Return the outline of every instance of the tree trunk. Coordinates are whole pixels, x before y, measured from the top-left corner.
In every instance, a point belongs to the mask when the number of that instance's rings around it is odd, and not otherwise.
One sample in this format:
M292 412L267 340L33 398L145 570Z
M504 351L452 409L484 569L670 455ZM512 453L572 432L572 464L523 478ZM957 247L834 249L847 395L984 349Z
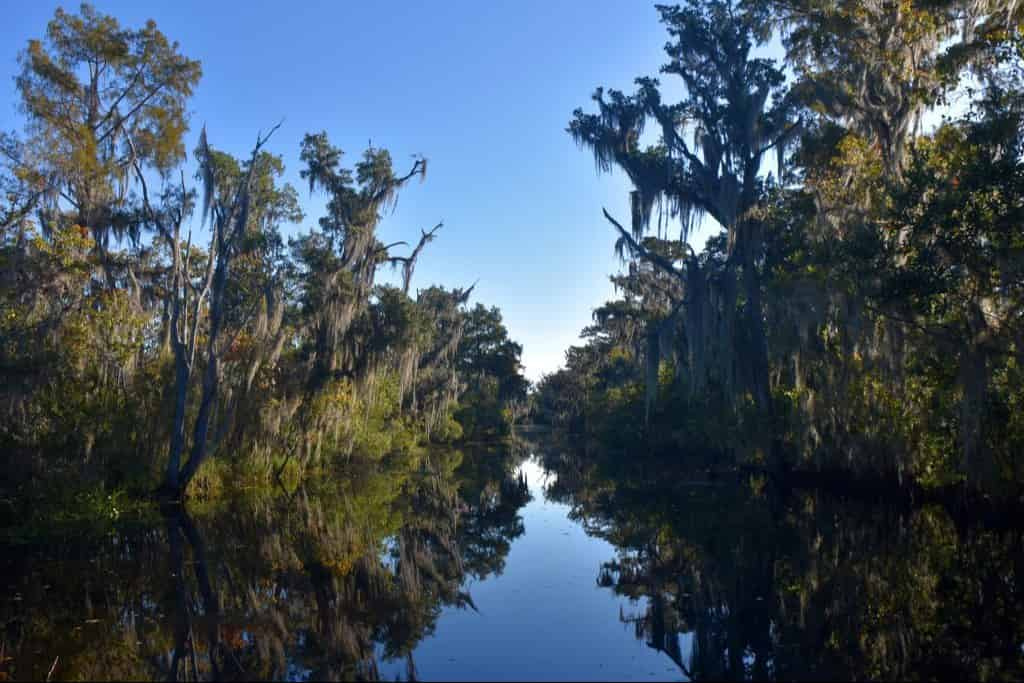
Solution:
M206 456L210 417L219 392L220 366L217 347L223 315L224 295L227 277L227 264L228 256L224 248L217 249L218 261L214 277L210 308L210 326L206 347L207 362L204 374L200 405L194 428L192 448L189 459L180 473L178 485L180 493L184 493Z
M176 493L180 492L179 485L179 477L181 457L184 448L185 420L189 378L190 374L184 356L184 350L176 343L175 348L176 382L173 424L169 454L165 477L165 487L168 491Z
M969 484L977 488L985 487L995 479L995 467L984 447L982 436L982 418L984 411L988 380L988 362L982 347L988 330L982 311L976 304L971 304L968 316L971 332L971 336L961 358L959 380L962 387L960 437L962 453L962 466Z
M645 362L646 369L645 376L645 411L644 416L645 426L649 426L651 409L657 397L660 361L660 347L658 326L648 331Z
M763 317L760 279L752 256L747 256L743 268L743 277L746 300L746 325L750 347L749 351L750 387L758 409L764 414L770 414L769 367L767 353L767 343Z

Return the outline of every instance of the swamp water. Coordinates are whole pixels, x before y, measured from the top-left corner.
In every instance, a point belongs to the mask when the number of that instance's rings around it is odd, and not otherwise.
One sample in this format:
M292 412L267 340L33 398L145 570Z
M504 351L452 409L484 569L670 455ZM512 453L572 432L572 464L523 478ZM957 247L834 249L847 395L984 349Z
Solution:
M1011 521L999 530L955 523L945 510L842 501L820 492L780 491L760 479L713 481L684 474L666 460L609 458L582 451L543 433L530 433L507 446L434 453L420 461L352 469L331 483L217 507L122 520L104 534L70 528L47 542L4 541L0 548L0 679L326 679L667 680L742 678L1020 678L1024 673L1024 551L1021 533Z

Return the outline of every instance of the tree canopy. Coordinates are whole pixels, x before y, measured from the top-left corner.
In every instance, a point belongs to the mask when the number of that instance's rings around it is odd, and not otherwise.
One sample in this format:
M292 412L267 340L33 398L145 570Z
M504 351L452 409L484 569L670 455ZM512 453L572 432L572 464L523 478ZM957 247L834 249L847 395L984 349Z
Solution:
M565 367L538 386L539 416L621 435L621 424L649 425L628 435L660 446L725 453L734 462L841 471L942 484L966 480L975 489L1007 491L1021 482L1016 421L1007 419L1019 401L1014 384L1021 358L1017 189L1013 186L1022 162L1020 17L1016 2L746 2L730 0L691 1L657 8L669 36L662 74L680 79L684 96L675 104L664 103L660 81L642 76L633 95L598 88L595 113L576 109L567 130L575 141L594 154L599 172L622 170L633 184L629 228L606 211L629 271L612 278L621 297L595 310L586 347L570 349ZM697 217L708 216L722 230L699 252L688 244ZM968 103L925 130L922 121L955 98ZM786 57L780 64L758 53L772 37L781 38ZM650 123L658 130L656 142L641 148L641 137ZM637 387L644 387L644 420L637 420Z

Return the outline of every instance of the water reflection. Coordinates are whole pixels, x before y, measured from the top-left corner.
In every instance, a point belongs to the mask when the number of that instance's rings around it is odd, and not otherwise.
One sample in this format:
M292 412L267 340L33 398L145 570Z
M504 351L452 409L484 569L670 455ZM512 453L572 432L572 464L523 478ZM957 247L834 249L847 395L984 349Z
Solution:
M1024 555L1021 529L954 523L945 509L838 500L820 491L779 491L758 479L733 484L691 479L664 461L609 459L551 450L544 463L555 475L546 494L573 506L571 516L595 535L611 542L617 550L598 570L598 583L614 593L646 600L643 608L622 618L635 628L635 636L670 657L691 679L848 679L859 678L1019 679L1024 671L1024 596L1021 583Z
M687 475L667 461L586 453L546 436L511 446L467 453L443 452L349 469L330 484L257 496L214 510L167 508L156 519L135 521L106 536L75 535L53 543L1 548L0 679L114 678L184 680L443 678L459 677L608 679L1017 678L1024 676L1021 575L1024 547L1020 530L954 523L944 510L841 501L819 492L779 491L761 481L711 481Z
M211 584L205 550L202 539L188 514L182 508L170 507L162 511L166 522L170 575L173 597L174 650L170 655L171 660L165 671L161 658L155 658L154 665L169 680L179 680L183 661L187 673L190 664L193 677L198 678L200 674L199 659L203 659L215 679L222 677L218 661L223 658L220 646L219 605ZM190 547L193 558L194 577L201 600L197 606L192 596L186 576L185 543ZM202 646L197 643L194 631L201 627L206 636L205 648L208 656L202 657ZM194 614L202 617L201 622L193 619Z
M414 647L432 630L443 607L473 609L472 597L461 588L467 574L482 578L500 569L513 539L524 532L515 512L529 498L524 484L513 475L518 456L507 450L479 455L487 464L460 468L460 453L436 453L417 461L354 469L330 487L250 500L194 519L179 508L163 509L163 525L129 527L113 536L35 547L16 547L5 553L2 569L10 597L2 603L0 642L5 677L45 679L56 659L55 678L200 680L205 679L377 679L379 644L385 659L404 661L406 677L415 679Z

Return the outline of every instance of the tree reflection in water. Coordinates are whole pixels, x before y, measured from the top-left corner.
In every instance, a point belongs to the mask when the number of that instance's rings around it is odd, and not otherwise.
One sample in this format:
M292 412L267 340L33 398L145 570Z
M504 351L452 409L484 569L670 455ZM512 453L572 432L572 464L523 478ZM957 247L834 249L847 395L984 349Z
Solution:
M598 568L597 584L638 601L639 612L620 616L635 627L636 637L669 657L692 679L1019 678L1024 674L1024 625L1019 618L1024 611L1024 548L1021 530L954 523L944 508L843 501L821 491L780 492L756 477L739 484L691 479L668 462L655 459L585 456L563 449L546 454L544 463L554 475L545 491L550 498L572 505L571 517L615 546L618 554Z
M432 631L443 607L473 608L472 597L461 589L467 574L480 579L501 569L512 540L524 532L517 513L530 496L514 473L518 456L507 449L463 462L459 452L441 452L414 459L352 468L335 483L286 495L257 498L193 518L180 508L164 509L162 524L135 524L106 537L65 538L63 542L20 547L6 554L0 569L13 597L0 605L2 673L17 678L45 678L55 657L59 658L58 678L199 680L302 679L377 679L379 658L405 660L407 677L416 678L413 650Z
M278 495L251 496L221 509L163 510L163 516L119 525L114 534L73 534L58 541L0 549L0 576L8 590L0 604L0 672L16 679L45 679L56 661L55 678L125 679L376 679L386 672L416 679L416 650L434 631L444 609L476 609L467 585L503 573L513 542L524 534L523 509L532 496L519 466L529 451L545 469L545 498L568 505L569 514L601 547L591 575L608 592L627 598L619 615L641 641L670 658L680 674L695 679L1024 678L1021 575L1024 570L1024 538L1012 519L1001 529L953 521L943 508L842 500L821 491L782 491L759 479L710 481L686 474L669 460L580 453L545 436L534 443L467 455L445 451L371 465L352 465L329 482ZM542 580L571 582L563 594L580 596L574 556L550 565L567 571ZM460 642L449 638L421 651L422 659L459 656ZM564 671L601 677L578 652L566 650ZM506 578L513 587L532 586L526 553ZM558 607L560 591L543 593L565 620L560 632L582 617ZM535 633L525 609L521 628L504 634ZM491 584L491 600L509 599L500 584ZM529 520L560 521L540 512Z

